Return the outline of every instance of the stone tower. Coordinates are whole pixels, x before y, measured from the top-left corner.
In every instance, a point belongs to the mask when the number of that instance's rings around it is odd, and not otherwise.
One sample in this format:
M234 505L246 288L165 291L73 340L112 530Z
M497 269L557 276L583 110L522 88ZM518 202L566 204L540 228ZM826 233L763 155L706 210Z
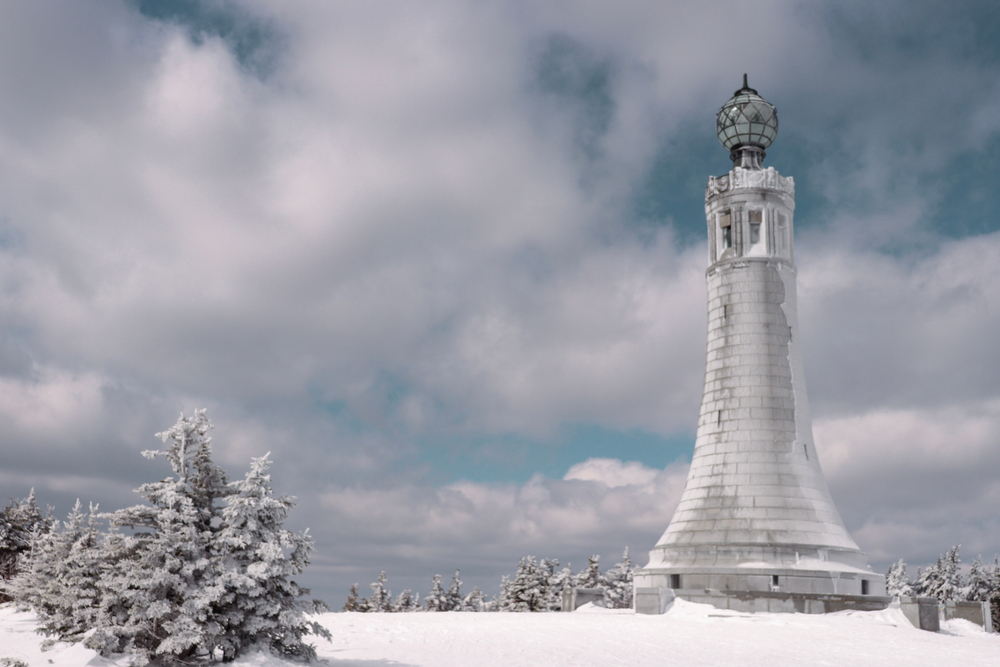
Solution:
M694 453L684 492L667 530L650 553L650 563L635 574L637 610L656 614L653 592L671 588L684 598L687 591L711 589L714 594L744 596L784 592L799 596L885 596L885 578L870 571L866 558L848 533L831 498L815 451L800 350L793 243L794 181L761 164L778 128L776 109L746 84L717 113L717 133L735 165L728 174L709 178L705 204L708 232L708 326L706 371Z

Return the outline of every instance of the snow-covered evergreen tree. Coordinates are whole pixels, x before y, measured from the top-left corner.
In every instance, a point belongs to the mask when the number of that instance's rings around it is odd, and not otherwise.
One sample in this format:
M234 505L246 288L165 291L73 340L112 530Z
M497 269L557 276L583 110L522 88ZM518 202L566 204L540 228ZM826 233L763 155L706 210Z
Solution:
M301 640L307 632L328 636L319 625L306 621L302 612L315 608L299 599L308 592L289 579L303 570L313 545L307 534L297 535L281 527L292 505L290 498L272 498L267 471L267 456L253 461L246 479L229 485L224 471L211 461L211 423L203 409L188 417L182 415L173 427L157 435L171 446L163 451L142 452L148 458L165 457L174 475L136 490L149 503L116 511L111 518L111 530L103 542L100 584L100 601L95 631L85 643L105 655L123 654L137 666L156 659L165 665L233 658L252 644L265 644L275 653L307 659L314 657L314 649Z
M546 605L550 611L558 611L562 609L562 593L565 588L573 585L574 577L571 564L567 564L567 566L558 571L555 570L560 566L558 560L553 559L546 562L550 564L549 571Z
M902 558L890 567L886 577L886 584L887 594L891 596L910 596L914 595L914 588L909 581L906 571L906 565Z
M633 589L633 568L628 549L626 546L621 560L605 573L603 578L606 588L606 597L608 608L627 609L632 607Z
M367 599L368 611L375 612L392 612L392 593L384 586L387 580L386 573L382 571L377 580L371 584L372 595Z
M431 592L424 598L424 604L427 611L435 612L444 610L446 594L441 583L441 576L436 573L433 577Z
M20 553L17 563L18 572L4 587L8 597L17 601L19 608L34 610L43 617L51 612L51 604L49 594L49 585L56 576L56 569L68 551L60 538L58 524L46 525L40 523L35 525L29 538L29 549Z
M942 576L941 573L943 569L943 559L939 557L936 564L927 567L923 569L918 568L917 576L913 583L913 588L916 595L922 597L932 597L932 592L940 588Z
M226 506L222 511L222 526L213 545L214 555L220 560L218 573L225 593L213 600L215 618L223 626L217 645L228 660L254 644L263 643L279 655L310 659L315 657L315 647L304 642L303 637L310 633L329 639L329 632L320 625L305 618L305 612L317 612L317 600L307 603L303 598L310 592L290 578L301 574L308 564L313 545L308 533L298 534L284 529L283 525L294 503L288 496L274 498L267 470L271 463L268 455L253 459L245 479L231 484ZM208 484L204 498L216 487ZM212 466L205 462L205 470L211 470Z
M589 558L588 566L576 576L574 584L577 588L590 588L605 587L606 583L600 569L600 555L594 555Z
M487 611L513 611L514 603L513 580L508 575L503 575L501 580L500 591L488 604Z
M65 590L72 592L69 596L70 603L63 626L57 629L53 627L53 634L66 641L80 641L87 631L95 627L100 597L99 579L102 571L101 535L98 525L98 507L90 503L86 521L83 525L79 535L70 547L69 556L60 574L64 582Z
M420 610L420 605L419 594L415 595L410 589L406 589L397 597L392 609L393 612L404 613L418 611Z
M989 600L997 584L993 580L995 575L990 571L989 567L984 565L980 554L971 565L964 596L965 599L971 601L982 601Z
M988 598L991 604L992 623L995 630L1000 627L1000 556L995 555L994 561L992 565L989 569L989 580L991 583L991 591Z
M13 579L19 570L18 561L24 558L30 552L33 535L47 533L54 523L50 514L43 514L38 507L33 487L26 499L19 501L12 498L7 506L0 510L0 602L6 601L3 582Z
M182 415L172 428L157 435L165 442L172 441L167 450L142 452L148 458L165 456L175 476L141 486L136 491L150 503L116 511L112 519L113 527L125 527L138 531L119 546L125 546L126 559L111 563L112 568L102 580L102 607L96 632L88 640L88 645L106 654L123 653L140 663L159 657L165 662L183 662L209 653L221 643L226 623L216 614L224 586L213 546L222 523L219 501L230 493L224 472L210 461L212 425L203 409L189 418Z
M937 596L940 601L962 599L963 580L959 567L961 562L959 557L960 545L956 545L949 550L944 559L943 584Z
M460 588L462 583L459 570L456 570L448 590L444 594L444 598L439 611L458 611L461 609L462 599Z
M981 556L978 556L971 567L968 581L965 591L965 599L973 601L990 601L992 620L994 628L1000 627L1000 557L995 556L993 563L988 566L983 564Z
M351 586L345 605L342 610L348 612L366 612L370 610L367 599L359 595L357 582Z
M460 611L477 612L481 612L486 610L486 605L487 605L484 594L478 587L474 587L473 591L466 596L462 601Z
M47 545L41 549L47 563L39 568L45 575L45 582L39 582L38 599L33 606L39 617L39 631L56 639L73 642L82 639L82 635L95 626L100 593L98 583L101 571L99 530L97 526L96 509L92 504L85 518L79 498L60 532L52 529Z
M513 579L509 581L506 593L507 597L507 609L511 611L523 611L534 612L547 610L546 601L548 584L546 571L540 568L535 558L529 555L521 558L518 568Z
M960 599L963 587L959 567L960 561L959 554L960 544L949 550L947 554L938 558L937 563L923 571L914 583L914 589L918 595L937 598L939 601L943 601Z

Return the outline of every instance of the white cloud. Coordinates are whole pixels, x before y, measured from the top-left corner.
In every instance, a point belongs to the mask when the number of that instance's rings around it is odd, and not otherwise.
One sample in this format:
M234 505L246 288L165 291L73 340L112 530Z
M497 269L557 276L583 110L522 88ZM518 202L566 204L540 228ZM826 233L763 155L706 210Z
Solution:
M421 580L413 584L407 573L424 569L423 578L429 579L433 571L457 567L468 573L495 572L496 567L513 570L519 557L526 554L572 560L579 568L592 553L604 554L606 559L617 557L625 546L631 547L633 560L642 564L676 506L687 475L687 465L675 463L663 470L652 469L639 463L607 459L592 459L572 467L563 480L546 479L539 474L523 485L461 482L434 489L402 484L389 489L357 487L331 487L322 493L316 516L323 517L320 566L334 568L336 563L348 564L353 577L363 579L385 569L400 582L396 587L422 586ZM491 589L499 585L499 577L470 583Z
M562 479L567 480L579 480L600 482L611 488L636 485L646 486L656 479L658 472L645 466L641 463L633 461L625 462L616 459L598 458L592 458L571 466Z

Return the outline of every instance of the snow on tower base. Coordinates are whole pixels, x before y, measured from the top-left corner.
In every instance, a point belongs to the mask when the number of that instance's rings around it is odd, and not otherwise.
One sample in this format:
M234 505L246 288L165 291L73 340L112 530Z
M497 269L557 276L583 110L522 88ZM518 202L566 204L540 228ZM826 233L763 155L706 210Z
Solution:
M727 175L710 178L706 193L708 237L708 333L704 389L694 453L684 492L667 529L650 554L649 564L633 574L636 596L647 596L637 611L659 613L651 591L716 591L716 595L791 594L802 596L885 596L885 577L870 571L866 557L848 533L833 502L815 451L799 343L793 241L794 181L743 157L748 149L756 156L767 146L743 145L741 118L761 113L776 124L776 111L746 85L719 112L719 135L737 163Z

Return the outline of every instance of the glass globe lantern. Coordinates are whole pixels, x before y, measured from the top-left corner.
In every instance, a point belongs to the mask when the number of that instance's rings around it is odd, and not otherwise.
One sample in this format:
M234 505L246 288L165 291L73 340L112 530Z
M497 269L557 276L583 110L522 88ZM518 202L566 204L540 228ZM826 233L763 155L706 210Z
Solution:
M769 147L775 138L778 127L778 119L775 107L758 95L757 91L747 86L747 75L744 74L743 87L734 93L733 97L722 106L717 115L717 134L720 141L730 152L730 156L735 165L756 170L762 168L762 161L766 155L765 149Z

